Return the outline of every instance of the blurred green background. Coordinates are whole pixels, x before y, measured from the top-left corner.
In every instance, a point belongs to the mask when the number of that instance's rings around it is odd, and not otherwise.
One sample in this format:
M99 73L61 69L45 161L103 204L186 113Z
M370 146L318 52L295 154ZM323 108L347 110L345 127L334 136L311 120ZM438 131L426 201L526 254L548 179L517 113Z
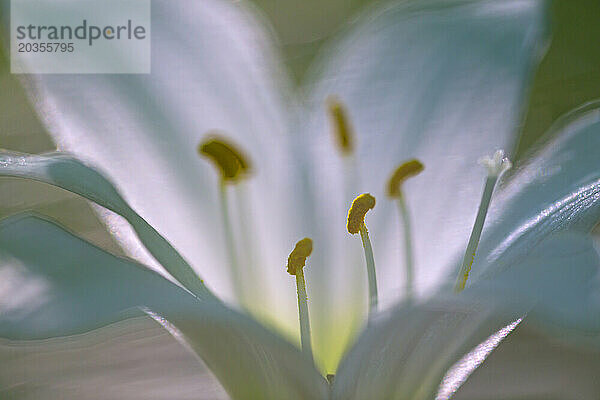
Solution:
M543 138L543 134L557 118L575 107L600 96L600 0L557 0L550 4L553 38L547 53L536 73L517 151L517 160ZM255 6L271 26L278 39L285 62L295 83L300 86L307 69L324 42L342 29L355 18L363 8L373 6L373 2L364 0L254 0ZM123 253L105 229L89 205L78 197L42 184L17 180L3 179L0 183L0 218L19 211L32 209L58 220L65 226L88 239L118 254ZM10 72L7 56L0 51L0 147L32 153L54 150L55 146L36 116L17 79Z

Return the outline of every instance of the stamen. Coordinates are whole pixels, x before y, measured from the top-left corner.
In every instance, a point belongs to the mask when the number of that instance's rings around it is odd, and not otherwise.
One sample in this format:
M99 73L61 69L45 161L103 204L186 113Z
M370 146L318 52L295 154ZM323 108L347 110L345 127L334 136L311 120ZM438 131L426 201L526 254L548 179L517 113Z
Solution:
M302 270L305 265L306 260L312 252L312 240L309 238L304 238L298 242L293 250L290 254L288 258L287 268L287 272L291 275L295 275L299 269Z
M480 159L479 163L488 169L488 176L486 180L478 212L466 250L455 286L455 292L460 292L465 288L476 253L478 246L493 192L496 184L502 174L511 168L512 164L508 158L504 157L504 152L498 149L492 157L487 156Z
M229 260L232 285L240 305L245 305L245 299L244 286L242 283L242 278L240 275L240 271L236 249L233 230L229 213L229 205L227 191L227 186L224 180L222 180L219 186L220 190L220 196L221 208L227 251Z
M359 233L360 228L364 223L364 219L367 212L375 206L375 198L368 193L363 194L355 198L348 213L347 224L347 229L349 233L354 234Z
M396 198L402 196L401 186L404 181L409 178L417 175L424 170L424 166L419 160L415 159L411 159L397 167L397 168L389 179L388 184L387 193L389 197Z
M377 309L378 299L376 275L372 246L364 220L366 213L375 206L375 198L369 194L365 193L358 196L353 202L348 214L347 228L349 233L353 234L360 233L364 251L368 277L369 293L369 316Z
M272 309L265 301L266 296L263 279L258 272L258 266L261 264L260 259L260 239L256 234L252 232L252 227L256 226L254 219L252 198L248 192L248 183L245 181L235 185L235 205L237 217L237 236L240 249L241 258L240 262L243 268L243 274L242 278L244 282L242 294L253 301L244 304L248 310L258 316L264 315L267 309Z
M343 155L348 155L352 154L354 147L354 138L353 131L348 118L346 110L340 100L334 96L329 96L327 100L327 105L336 141Z
M245 300L245 293L240 274L232 224L229 214L229 206L227 188L227 183L235 183L246 177L251 170L249 159L244 154L242 151L226 139L216 132L211 132L207 136L198 146L197 150L200 155L207 158L212 161L219 171L221 176L219 187L222 217L225 235L226 246L230 265L231 273L232 286L240 304L244 306Z
M241 150L217 133L211 132L208 137L199 144L197 150L200 155L210 159L221 173L221 180L229 182L235 182L240 180L249 174L251 168L249 160Z
M303 270L307 258L312 252L312 240L309 238L304 238L298 242L293 250L288 257L287 272L296 276L297 293L298 299L299 317L301 336L301 344L303 353L313 362L313 358L311 340L310 324L307 299L306 287Z
M406 281L405 288L406 298L409 302L413 297L414 275L412 240L412 232L410 218L405 198L401 189L402 183L409 178L417 175L424 170L424 166L419 160L413 159L400 165L394 172L388 182L388 196L396 199L403 225L405 244L404 248L405 259Z

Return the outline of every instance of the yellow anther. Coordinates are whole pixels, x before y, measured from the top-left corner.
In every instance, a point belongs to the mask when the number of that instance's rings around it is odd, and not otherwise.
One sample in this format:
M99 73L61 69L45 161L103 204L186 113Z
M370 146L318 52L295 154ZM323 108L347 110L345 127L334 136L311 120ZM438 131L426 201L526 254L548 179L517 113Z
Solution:
M330 96L327 100L327 107L329 112L334 133L336 141L343 155L348 155L352 153L354 148L354 137L352 128L348 118L346 110L343 104L335 96Z
M424 166L418 159L412 159L399 165L390 178L388 182L387 193L388 196L394 198L401 196L401 187L404 181L409 178L417 175L424 170Z
M306 260L312 252L313 244L312 239L308 238L305 238L299 241L298 241L288 258L287 268L287 272L291 275L296 275L296 273L299 268L302 269L305 265Z
M366 214L369 210L374 208L376 202L374 197L368 193L360 195L354 200L348 213L347 225L348 233L355 234L359 232L361 227L364 223L364 219Z
M210 159L221 172L221 178L225 181L234 182L240 180L248 174L251 169L249 161L245 154L229 141L217 134L211 133L199 144L197 150L199 154Z

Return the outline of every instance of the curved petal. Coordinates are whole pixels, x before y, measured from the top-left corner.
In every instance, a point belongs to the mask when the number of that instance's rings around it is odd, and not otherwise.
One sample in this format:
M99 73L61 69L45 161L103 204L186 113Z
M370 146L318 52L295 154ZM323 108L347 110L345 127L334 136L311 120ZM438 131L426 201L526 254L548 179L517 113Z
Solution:
M522 260L516 263L506 264L501 260L485 274L479 277L468 290L469 296L478 297L490 296L497 298L499 302L532 305L528 311L527 320L530 325L539 327L544 332L559 335L565 339L598 344L600 336L600 259L591 237L581 234L565 233L551 236L534 249Z
M447 370L464 355L490 335L526 314L525 321L546 335L563 340L578 340L580 345L587 344L598 351L600 343L600 259L589 236L571 234L552 237L543 242L527 259L486 279L479 280L460 294L447 297L441 296L423 305L401 307L387 319L375 324L366 331L342 363L334 385L334 398L355 399L371 398L408 399L425 399L434 397Z
M600 393L600 384L597 378L600 373L600 357L598 351L567 346L529 329L524 324L507 336L479 368L474 371L451 398L457 400L534 399L543 400L590 400L597 399Z
M130 319L80 335L35 341L13 341L0 339L0 357L2 364L0 371L0 397L16 400L34 399L63 400L152 400L169 399L192 400L225 400L229 398L214 376L187 350L159 325L147 317Z
M528 254L529 251L550 234L569 229L588 232L600 221L600 165L594 150L600 146L600 103L594 102L575 110L559 120L548 133L553 138L538 153L532 156L529 162L518 170L502 189L494 200L488 224L484 232L472 270L474 279L479 273L486 273L486 266L491 266L496 260L501 259L503 264L511 263Z
M125 202L112 183L95 170L68 155L59 153L43 155L30 155L0 151L0 176L9 176L33 179L59 187L82 196L122 216L130 223L140 240L160 264L185 287L197 296L202 298L213 297L200 279L188 264L166 240Z
M328 388L324 380L296 348L243 314L234 311L215 301L199 301L188 293L154 273L137 264L115 257L64 231L52 223L33 216L18 216L3 221L0 225L0 247L2 258L3 289L0 293L0 337L16 340L35 339L81 333L118 319L140 313L139 307L148 307L164 325L173 324L178 330L170 329L173 334L193 349L206 363L233 399L259 398L276 399L283 397L293 399L326 398Z
M447 369L457 360L490 335L510 322L503 314L495 316L493 305L462 302L458 299L449 298L419 306L407 305L393 312L389 317L376 322L369 327L342 361L335 377L332 399L367 399L374 398L397 399L428 399L434 395Z
M210 163L197 157L196 147L208 130L221 130L250 155L256 173L247 184L248 196L240 201L248 203L254 219L249 221L255 246L261 249L257 274L242 277L245 282L258 287L257 292L269 293L270 287L285 287L287 295L270 302L272 311L294 316L293 282L281 267L287 256L288 247L298 238L284 228L294 200L286 189L292 186L289 177L290 162L287 131L288 83L271 44L271 38L243 2L232 2L224 0L184 1L152 0L152 73L147 75L37 75L28 82L32 100L61 150L69 151L101 168L121 191L125 199L195 267L219 295L232 299L223 224L221 220L217 175ZM110 229L127 238L118 220L109 219ZM134 253L146 263L152 262L141 253Z
M337 288L323 291L332 297L321 300L326 322L333 313L328 305L336 303L338 308L350 303L347 292L356 298L358 292L347 277L364 273L358 242L344 231L346 214L353 196L368 191L377 197L378 204L366 219L372 233L380 294L385 305L403 295L404 275L402 233L395 203L383 197L386 181L400 162L416 157L425 163L425 171L404 186L413 221L417 289L422 292L438 283L448 258L466 245L485 178L485 170L476 166L478 158L500 148L508 150L512 148L532 70L539 58L544 42L544 5L542 1L462 1L391 2L353 24L344 37L323 51L324 62L317 66L310 99L313 116L297 140L312 150L311 166L316 180L313 190L317 209L313 218L305 218L309 223L320 222L321 230L312 228L313 235L330 253L321 255L316 247L313 262L323 266L306 273L311 287L324 284L318 282L336 282ZM325 111L325 98L331 94L338 96L347 106L356 134L357 145L355 159L345 163L336 151ZM317 269L325 270L326 278L318 273Z

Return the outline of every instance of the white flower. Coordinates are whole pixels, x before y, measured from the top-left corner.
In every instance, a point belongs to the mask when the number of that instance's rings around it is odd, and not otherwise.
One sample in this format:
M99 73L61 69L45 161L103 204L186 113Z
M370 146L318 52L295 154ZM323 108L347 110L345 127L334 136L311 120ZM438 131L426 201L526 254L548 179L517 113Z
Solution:
M45 219L29 215L12 217L0 223L0 278L0 333L3 355L12 365L0 373L0 392L24 399L43 386L45 398L196 398L206 389L178 365L195 365L177 346L155 333L143 318L101 327L145 312L151 315L204 361L231 398L239 399L426 399L434 397L451 366L486 338L524 315L523 321L488 361L510 373L502 354L523 355L513 347L534 336L537 344L559 339L596 346L600 329L597 271L600 264L588 233L600 219L600 170L593 151L600 142L600 122L596 104L577 110L555 126L556 139L512 175L494 199L465 291L455 294L450 290L476 214L485 174L476 164L478 157L499 148L511 149L529 78L545 38L543 3L536 1L465 1L392 4L370 13L326 49L305 85L306 99L291 90L267 35L256 28L253 18L242 6L214 0L191 3L153 2L153 73L148 76L36 76L31 83L35 105L60 146L95 168L62 153L41 156L0 153L0 175L32 178L72 191L111 211L107 221L136 258L178 281L187 291L135 263L104 252ZM347 349L366 312L366 274L357 241L343 230L350 201L361 192L383 193L387 176L399 162L414 157L423 161L426 170L403 188L413 224L416 302L396 304L403 294L402 238L393 203L381 197L368 222L375 253L381 313L372 318L355 343ZM229 194L242 200L234 221L251 216L248 247L257 251L240 272L247 292L242 303L266 325L216 299L234 300L215 172L209 164L197 157L196 147L205 132L219 128L249 153L254 163L255 175ZM306 272L316 367L284 337L294 337L298 325L294 284L282 267L294 242L307 235L316 243ZM541 350L557 364L551 373L578 373L580 398L598 397L594 378L600 368L596 359L562 344ZM338 155L326 121L325 100L332 93L345 103L356 134L355 155ZM540 373L544 381L532 389L518 382L487 387L474 395L522 398L530 389L562 396L550 374ZM135 369L95 370L102 362L94 348L124 357ZM487 361L456 394L468 396L485 377ZM149 360L165 365L142 379L137 368ZM78 334L96 329L91 333L51 342L32 340ZM140 328L147 332L145 343L132 339ZM52 369L29 353L48 355ZM131 227L142 244L132 248ZM321 375L336 372L332 386Z

